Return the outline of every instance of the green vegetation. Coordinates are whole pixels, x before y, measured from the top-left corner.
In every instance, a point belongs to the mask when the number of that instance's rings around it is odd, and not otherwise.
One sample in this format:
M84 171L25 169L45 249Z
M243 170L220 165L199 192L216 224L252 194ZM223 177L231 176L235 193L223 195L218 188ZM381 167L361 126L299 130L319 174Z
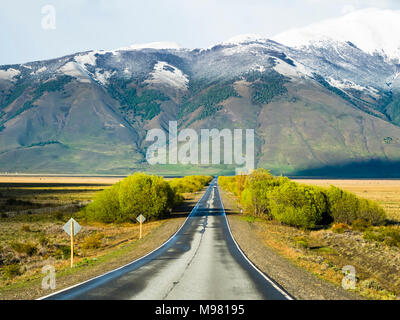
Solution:
M40 84L39 87L34 90L31 100L25 102L24 105L8 118L7 121L17 116L27 110L37 106L33 103L42 96L46 92L51 92L63 90L65 85L71 81L73 77L65 75L57 77L57 79L48 81ZM13 94L7 101L6 103L10 104L12 102L20 95L22 94L26 87L27 86L21 86L22 89L18 89L18 96Z
M342 190L332 185L326 192L330 214L335 222L345 223L351 225L356 219L367 221L375 225L381 224L385 221L386 217L385 211L377 204L369 200L359 198L353 194Z
M208 176L185 176L187 177L173 179L169 182L172 189L177 193L191 193L200 190L212 180L212 177Z
M382 225L386 218L385 211L377 204L369 200L361 199L350 193L332 186L328 189L313 186L303 185L293 182L286 178L272 176L266 169L257 169L247 176L225 177L219 177L220 186L236 195L245 211L248 214L267 219L274 219L284 224L307 229L313 229L329 225L332 221L337 224L335 228L339 230L354 222L356 228L362 228L361 224L368 225Z
M365 240L373 241L382 242L389 246L393 246L400 247L400 230L399 228L391 227L379 227L377 228L369 228L365 231L363 235Z
M231 83L225 83L218 85L214 86L192 99L183 103L180 108L178 115L178 119L179 119L188 114L193 112L199 108L203 106L203 109L196 119L200 120L213 115L223 107L219 104L231 97L239 97L239 96L234 89Z
M37 248L35 244L33 243L32 243L13 242L10 245L13 250L18 253L23 254L30 256L34 255L37 251Z
M283 76L275 71L265 72L253 71L248 73L245 77L248 82L252 82L252 95L251 99L253 104L267 104L271 102L274 97L286 94L287 90L284 85L289 81Z
M143 173L137 173L126 178L109 188L98 193L93 202L83 209L82 214L90 221L98 221L106 223L120 222L135 222L137 217L141 214L145 216L147 220L154 220L166 217L174 206L180 203L183 200L179 193L192 192L200 190L210 181L211 177L194 176L177 179L168 182L161 177L153 175L147 175Z
M20 264L15 263L13 264L7 265L2 268L2 276L6 279L11 279L22 274L21 269L19 265Z
M104 238L104 234L102 233L94 233L94 234L87 236L84 240L81 246L84 249L97 249L101 247L102 245L102 239Z
M286 182L270 191L270 202L269 200L270 213L272 217L281 222L288 225L309 229L313 229L322 224L324 215L327 211L327 206L324 195L318 188L309 186L304 186L291 182Z
M34 143L29 145L28 147L42 146L56 144L61 144L60 142L55 140L50 140L52 141L46 141Z
M128 87L129 82L122 80L111 79L108 89L113 98L119 101L121 110L127 113L127 112L132 111L135 116L139 116L146 120L150 120L159 114L161 110L159 102L164 101L168 101L170 97L168 97L161 92L156 90L144 90L139 94L135 87Z

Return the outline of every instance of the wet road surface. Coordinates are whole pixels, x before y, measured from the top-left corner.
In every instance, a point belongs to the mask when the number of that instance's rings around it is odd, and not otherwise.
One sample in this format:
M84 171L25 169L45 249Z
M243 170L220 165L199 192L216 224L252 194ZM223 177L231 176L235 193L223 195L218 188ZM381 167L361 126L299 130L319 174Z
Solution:
M45 299L133 299L146 300L165 299L184 300L188 299L199 300L207 299L211 300L270 299L291 299L288 295L268 278L257 270L253 266L241 252L231 235L215 179L210 185L200 201L199 201L182 227L170 240L150 254L123 267L81 284L48 297Z

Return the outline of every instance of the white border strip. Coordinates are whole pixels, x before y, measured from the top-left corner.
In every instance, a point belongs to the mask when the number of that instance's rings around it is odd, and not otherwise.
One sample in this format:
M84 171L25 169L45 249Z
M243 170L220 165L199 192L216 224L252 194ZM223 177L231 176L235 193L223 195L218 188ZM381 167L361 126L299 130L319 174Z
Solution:
M201 198L197 203L190 213L181 226L168 240L152 251L141 257L118 268L107 272L98 276L91 278L87 280L71 286L45 296L41 297L35 300L43 300L50 297L79 286L91 281L102 277L119 270L137 262L145 258L161 248L171 241L178 233L184 226L192 215L197 211L199 204L207 193L211 186L213 182L214 181L211 181L209 186Z
M222 206L224 214L224 216L226 220L231 237L233 240L236 246L239 251L251 266L262 276L277 290L286 298L289 300L294 300L294 298L292 297L275 283L275 282L266 275L251 262L241 249L232 234L229 222L227 218L224 206L220 192L218 192ZM219 189L219 184L218 187Z

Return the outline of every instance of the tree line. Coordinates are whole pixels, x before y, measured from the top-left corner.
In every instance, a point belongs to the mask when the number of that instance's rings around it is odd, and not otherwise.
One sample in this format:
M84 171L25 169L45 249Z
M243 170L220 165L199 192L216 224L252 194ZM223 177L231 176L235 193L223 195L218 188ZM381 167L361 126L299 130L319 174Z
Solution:
M359 198L355 195L333 186L325 188L296 183L285 177L275 177L264 169L258 169L247 175L241 175L229 177L219 177L219 184L222 188L235 194L246 213L258 217L269 219L274 219L288 225L308 229L313 229L329 225L333 223L345 223L350 225L362 221L372 225L382 225L386 219L386 212L376 203L366 199Z
M107 223L112 223L135 222L137 217L141 214L145 216L147 220L154 220L163 218L169 215L172 209L183 201L182 193L191 193L200 190L213 179L209 176L189 176L182 178L176 178L168 181L161 177L154 175L148 175L144 173L137 173L128 177L113 185L113 186L98 193L90 204L83 209L81 213L84 218L89 221L95 221Z

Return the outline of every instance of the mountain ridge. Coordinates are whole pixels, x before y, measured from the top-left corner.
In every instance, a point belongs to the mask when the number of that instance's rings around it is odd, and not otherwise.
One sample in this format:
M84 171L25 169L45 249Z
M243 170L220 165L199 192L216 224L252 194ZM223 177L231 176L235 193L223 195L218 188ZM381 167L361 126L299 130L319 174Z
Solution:
M395 163L400 160L400 107L399 64L378 53L367 53L349 41L325 42L321 45L310 44L305 48L290 47L256 35L242 35L206 49L184 49L172 44L147 44L107 51L87 51L49 60L13 65L0 66L0 166L5 171L40 172L44 171L71 173L127 173L137 170L148 170L158 172L182 172L183 168L174 166L150 167L145 162L145 153L149 143L145 143L146 129L158 128L167 131L169 121L178 121L180 128L191 127L198 131L203 128L254 128L256 133L256 165L272 169L274 173L293 174L308 172L314 168L341 166L350 163ZM229 172L233 168L224 166L196 168L188 165L187 172L194 170L208 170L212 173Z

